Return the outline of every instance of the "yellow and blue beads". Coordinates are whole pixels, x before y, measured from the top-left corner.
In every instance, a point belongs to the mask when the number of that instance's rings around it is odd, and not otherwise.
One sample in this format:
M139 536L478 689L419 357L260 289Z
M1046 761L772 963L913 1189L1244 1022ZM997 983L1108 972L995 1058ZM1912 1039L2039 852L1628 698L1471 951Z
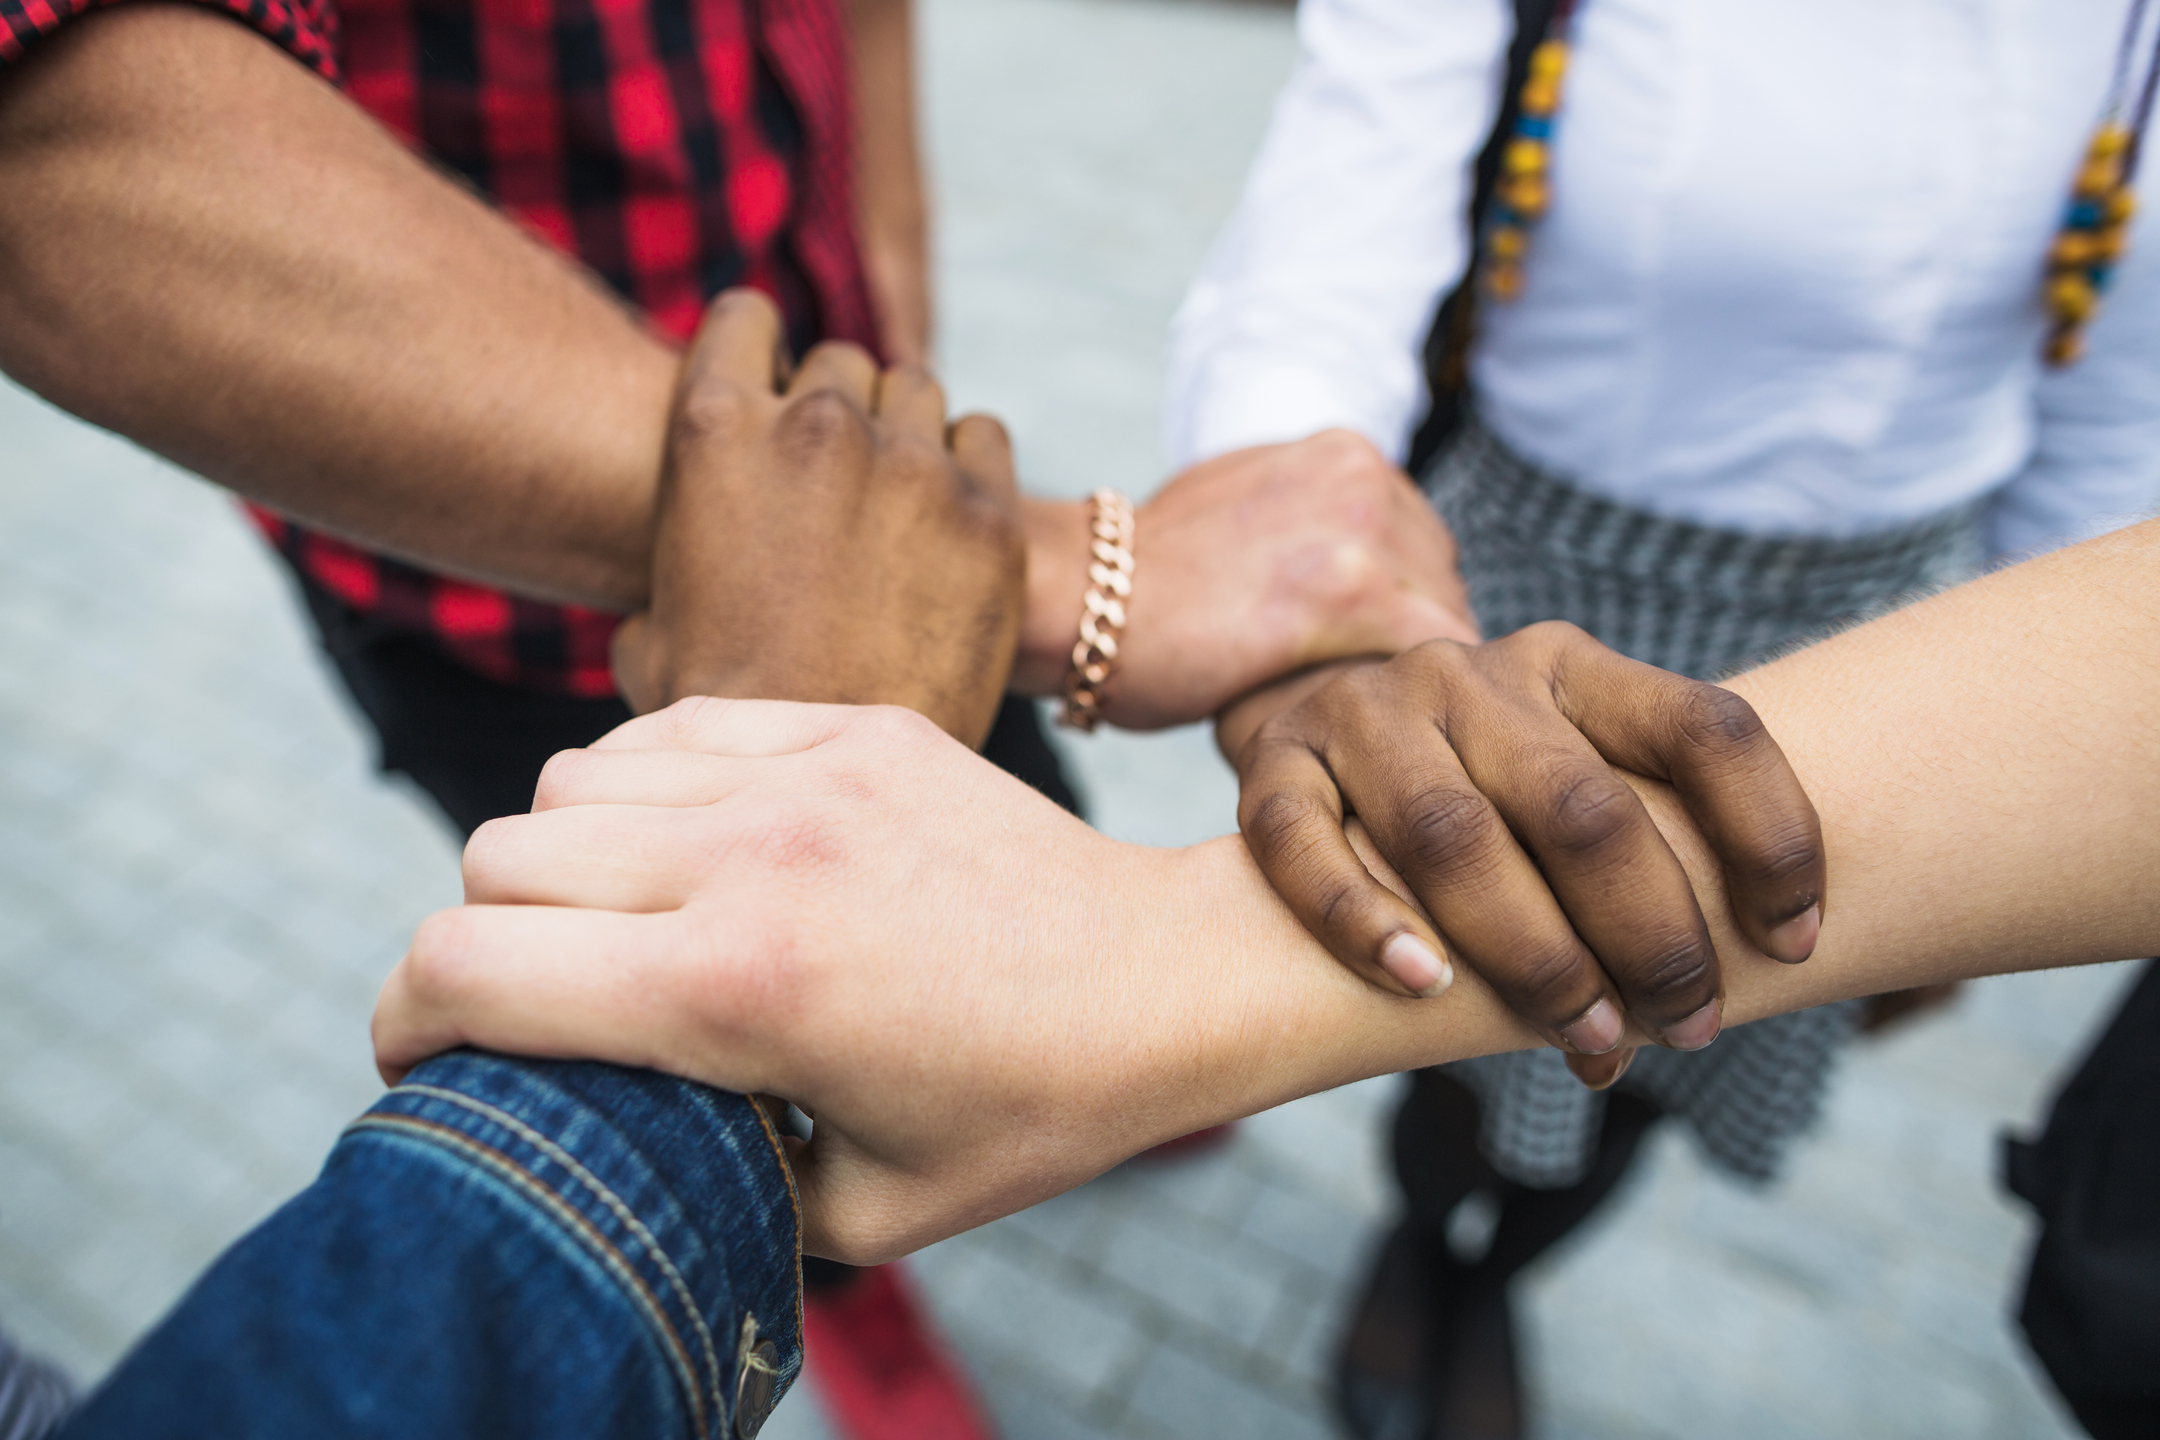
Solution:
M2131 163L2137 136L2112 117L2095 132L2075 181L2065 220L2050 251L2044 297L2051 324L2044 354L2049 364L2060 368L2074 363L2083 352L2085 328L2098 309L2101 296L2126 245L2128 225L2137 207L2131 187Z
M1532 52L1519 96L1518 118L1500 157L1500 171L1491 200L1482 249L1481 289L1486 298L1505 303L1521 294L1529 231L1549 209L1551 140L1569 56L1567 42L1554 33L1541 41Z

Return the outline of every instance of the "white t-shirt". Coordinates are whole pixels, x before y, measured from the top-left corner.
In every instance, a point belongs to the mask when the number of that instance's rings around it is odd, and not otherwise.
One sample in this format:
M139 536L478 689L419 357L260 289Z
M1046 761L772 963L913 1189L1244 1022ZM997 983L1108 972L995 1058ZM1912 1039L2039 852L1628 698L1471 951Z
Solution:
M1897 525L1994 491L1995 547L2012 553L2080 537L2145 512L2160 496L2160 249L2139 222L2079 365L2057 373L2042 368L2044 260L2109 89L2129 0L1581 0L1552 157L1552 211L1532 233L1522 298L1484 308L1471 370L1481 411L1505 443L1586 489L1658 514L1762 534L1846 535ZM1418 350L1438 301L1465 267L1470 166L1494 118L1513 19L1509 0L1303 0L1301 50L1242 199L1175 322L1167 428L1178 461L1347 425L1399 457L1425 401ZM2160 126L2149 175L2160 198ZM2135 47L2140 71L2154 53L2149 33Z

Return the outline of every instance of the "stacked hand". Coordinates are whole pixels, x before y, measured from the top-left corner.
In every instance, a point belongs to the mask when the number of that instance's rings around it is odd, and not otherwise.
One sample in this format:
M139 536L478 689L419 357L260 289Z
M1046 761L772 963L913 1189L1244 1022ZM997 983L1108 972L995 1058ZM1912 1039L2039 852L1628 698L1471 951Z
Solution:
M1138 561L1118 671L1107 692L1106 717L1112 724L1144 730L1204 720L1244 693L1309 665L1350 656L1386 656L1434 637L1474 643L1478 636L1457 571L1452 537L1404 473L1358 436L1336 429L1296 442L1236 451L1185 470L1138 510L1134 551ZM1063 682L1086 583L1087 529L1083 506L1030 501L1027 510L1030 597L1015 685L1027 693L1053 694Z
M1171 960L1138 942L1146 930L1181 923L1159 903L1170 875L1156 855L1109 841L903 709L688 699L549 762L531 815L489 823L466 849L466 906L430 918L385 988L375 1021L378 1059L391 1079L425 1056L463 1043L512 1053L608 1059L792 1100L817 1117L814 1142L793 1155L810 1251L856 1262L884 1259L1065 1189L1153 1142L1228 1117L1205 1112L1209 1027L1235 1028L1234 1007L1202 1016L1198 983L1231 980L1239 955ZM1165 1006L1188 1022L1166 1030Z
M1735 920L1755 949L1790 964L1807 959L1818 933L1826 873L1818 817L1780 749L1741 697L1619 656L1567 624L1533 626L1480 647L1435 640L1385 663L1356 664L1292 680L1226 713L1217 738L1241 773L1240 822L1257 864L1312 933L1350 967L1409 994L1437 995L1450 981L1447 953L1470 965L1593 1086L1615 1081L1633 1052L1620 1046L1626 1021L1662 1044L1691 1051L1711 1043L1721 1026L1718 958L1689 878L1619 770L1672 784L1722 864ZM1394 871L1384 885L1353 847L1345 825L1352 815Z
M659 499L651 609L620 628L615 654L618 682L636 710L650 710L686 694L905 704L971 746L985 737L1006 687L1020 621L1025 565L1010 447L998 422L974 415L947 426L942 388L919 368L880 369L858 346L818 345L787 375L778 310L756 293L734 290L716 299L684 365L672 415Z
M1363 1076L1537 1042L1474 980L1435 1003L1386 993L1330 959L1275 897L1234 838L1174 852L1111 842L903 709L689 699L549 763L532 814L486 825L466 850L467 906L430 918L384 989L375 1025L378 1061L392 1080L423 1057L463 1043L521 1054L602 1058L795 1101L816 1118L813 1139L793 1151L809 1251L855 1262L882 1260L1057 1193L1162 1140ZM1732 947L1731 928L1712 912L1718 943Z
M922 371L883 372L850 346L821 346L787 375L772 308L740 293L717 301L684 367L666 451L651 611L625 624L616 656L626 692L644 710L690 695L850 701L815 707L748 698L685 700L549 763L532 814L484 826L466 852L467 906L431 919L385 989L376 1032L386 1075L453 1044L634 1063L795 1101L817 1116L815 1139L794 1151L810 1249L856 1261L892 1255L1056 1192L1155 1142L1374 1070L1373 1033L1400 1037L1380 1068L1437 1058L1427 1016L1444 1015L1455 1054L1528 1042L1485 990L1466 985L1440 1010L1399 993L1436 991L1451 952L1598 1081L1618 1073L1623 1039L1705 1044L1718 1023L1717 927L1615 765L1676 785L1726 865L1747 937L1786 960L1805 956L1823 881L1814 815L1780 754L1733 696L1623 661L1572 632L1546 627L1479 648L1454 577L1449 538L1398 471L1341 435L1242 453L1186 473L1143 511L1127 664L1112 716L1147 724L1199 715L1295 666L1427 641L1396 660L1339 666L1257 692L1225 715L1221 735L1244 776L1243 821L1266 880L1235 841L1165 853L1112 843L968 754L994 715L1041 572L1027 575L1009 451L994 421L945 423L943 393ZM1349 967L1318 966L1302 919Z

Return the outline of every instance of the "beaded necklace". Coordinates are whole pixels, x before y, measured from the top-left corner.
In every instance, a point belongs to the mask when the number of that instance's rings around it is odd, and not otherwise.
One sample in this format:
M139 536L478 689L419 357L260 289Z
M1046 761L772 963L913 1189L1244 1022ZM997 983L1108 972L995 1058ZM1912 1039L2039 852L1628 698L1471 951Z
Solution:
M1559 0L1550 16L1545 34L1530 54L1513 131L1502 152L1499 177L1486 216L1480 251L1480 291L1488 298L1505 304L1521 293L1530 229L1543 217L1549 205L1551 142L1569 57L1568 32L1579 0Z
M2098 310L2101 296L2126 245L2128 224L2136 209L2133 183L2155 97L2155 82L2160 79L2160 48L2148 63L2133 108L2129 108L2132 67L2149 0L2133 0L2105 109L2074 182L2062 226L2050 251L2044 297L2051 324L2044 352L2048 365L2060 368L2074 363L2084 351L2084 330Z
M2126 246L2128 224L2136 209L2133 183L2160 81L2160 34L2132 101L2132 71L2150 0L2132 0L2104 112L2074 182L2064 221L2050 250L2043 297L2051 321L2044 354L2051 367L2069 366L2083 353L2083 334ZM1558 0L1541 40L1531 53L1514 126L1501 157L1501 171L1478 245L1480 295L1503 304L1520 296L1530 232L1550 207L1551 147L1570 49L1569 34L1580 0Z

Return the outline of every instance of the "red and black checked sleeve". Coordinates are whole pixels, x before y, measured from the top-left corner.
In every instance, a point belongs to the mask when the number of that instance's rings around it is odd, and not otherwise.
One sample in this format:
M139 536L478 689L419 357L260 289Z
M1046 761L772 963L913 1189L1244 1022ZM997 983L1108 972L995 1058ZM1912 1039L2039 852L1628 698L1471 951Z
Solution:
M210 8L228 14L265 36L328 81L338 82L339 24L335 0L200 0ZM76 17L123 0L0 0L0 70L17 62L41 38L52 33Z

